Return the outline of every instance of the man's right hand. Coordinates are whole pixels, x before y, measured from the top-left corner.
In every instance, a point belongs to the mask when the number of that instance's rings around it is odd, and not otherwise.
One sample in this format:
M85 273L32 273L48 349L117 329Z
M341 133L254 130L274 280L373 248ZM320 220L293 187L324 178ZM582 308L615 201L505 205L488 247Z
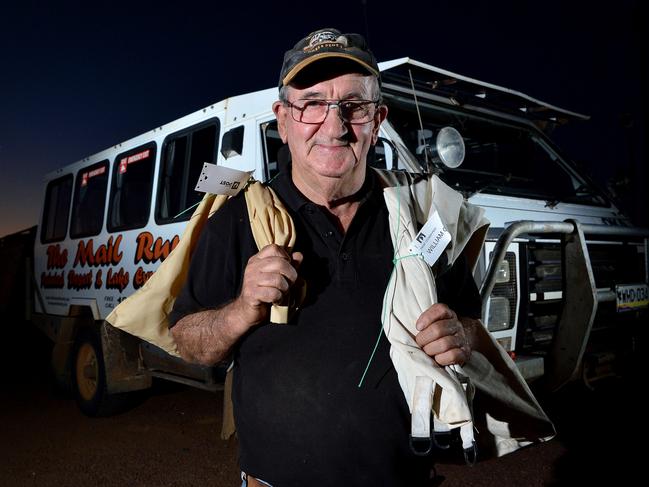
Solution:
M188 315L178 321L171 331L181 356L187 361L207 365L214 365L229 355L233 346L251 327L264 321L269 317L270 304L279 302L297 278L297 269L303 258L300 252L293 253L290 257L286 251L277 245L269 245L250 258L245 269L241 293L235 300L219 308L205 310Z
M232 304L242 327L249 328L264 321L268 318L271 304L280 302L297 278L297 270L304 256L299 252L294 252L290 257L285 248L272 244L265 247L249 259L245 269L241 291L239 296Z

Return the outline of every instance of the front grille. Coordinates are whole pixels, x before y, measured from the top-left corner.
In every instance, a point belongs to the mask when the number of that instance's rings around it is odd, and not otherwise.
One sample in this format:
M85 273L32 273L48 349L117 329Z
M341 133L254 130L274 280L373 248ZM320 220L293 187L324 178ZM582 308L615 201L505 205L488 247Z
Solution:
M597 288L613 288L617 284L628 284L644 282L645 278L644 252L641 252L642 246L627 244L622 245L600 244L590 244L588 248Z
M523 298L529 297L527 317L522 317L517 343L517 348L529 351L547 351L552 341L554 330L560 318L564 304L561 247L559 243L529 242L523 255L527 255L528 294L523 291ZM638 244L592 243L587 244L596 287L614 290L616 284L629 284L645 282L645 264L643 246ZM600 303L593 327L592 337L604 329L619 326L633 318L629 313L624 314L615 313L615 303Z

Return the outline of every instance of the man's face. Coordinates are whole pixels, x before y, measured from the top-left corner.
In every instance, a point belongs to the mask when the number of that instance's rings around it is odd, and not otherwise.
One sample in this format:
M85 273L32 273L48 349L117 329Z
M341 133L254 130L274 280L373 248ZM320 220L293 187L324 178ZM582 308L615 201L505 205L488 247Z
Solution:
M383 106L377 108L371 107L374 116L370 122L363 124L351 124L343 121L339 115L338 108L330 108L325 120L319 124L306 124L294 120L290 113L291 108L277 101L273 107L278 120L279 133L283 141L289 145L294 170L309 178L325 177L330 178L341 178L353 173L365 170L366 158L370 146L377 141L379 126L387 114L387 108ZM346 73L309 86L297 88L291 85L288 90L288 101L299 106L304 105L299 100L311 99L338 100L374 100L377 96L374 78L357 73Z

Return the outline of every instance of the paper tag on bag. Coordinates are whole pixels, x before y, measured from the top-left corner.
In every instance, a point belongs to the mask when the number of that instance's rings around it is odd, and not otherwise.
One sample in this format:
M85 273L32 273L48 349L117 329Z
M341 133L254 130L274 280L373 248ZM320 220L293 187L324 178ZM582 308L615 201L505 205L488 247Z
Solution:
M241 171L205 162L195 188L196 191L219 195L234 196L243 188L250 177L253 171Z
M428 265L433 266L451 241L451 237L450 233L446 228L436 210L431 217L418 233L408 249L411 254L421 254Z

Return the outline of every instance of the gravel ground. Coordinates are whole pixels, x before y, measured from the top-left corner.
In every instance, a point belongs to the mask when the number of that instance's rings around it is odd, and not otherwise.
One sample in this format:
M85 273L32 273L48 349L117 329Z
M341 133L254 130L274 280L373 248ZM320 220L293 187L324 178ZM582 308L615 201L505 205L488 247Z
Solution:
M73 400L53 393L47 377L47 341L38 335L29 332L19 338L22 342L4 354L1 363L5 378L0 405L0 487L27 486L132 486L143 487L166 486L239 486L236 440L224 441L219 438L221 415L221 395L159 381L132 409L115 417L91 419L80 414ZM523 486L599 484L609 481L622 485L640 473L646 427L641 418L642 407L636 381L612 380L593 393L578 385L542 401L558 427L559 435L554 441L525 449L500 459L480 462L473 468L455 464L438 464L434 486Z

